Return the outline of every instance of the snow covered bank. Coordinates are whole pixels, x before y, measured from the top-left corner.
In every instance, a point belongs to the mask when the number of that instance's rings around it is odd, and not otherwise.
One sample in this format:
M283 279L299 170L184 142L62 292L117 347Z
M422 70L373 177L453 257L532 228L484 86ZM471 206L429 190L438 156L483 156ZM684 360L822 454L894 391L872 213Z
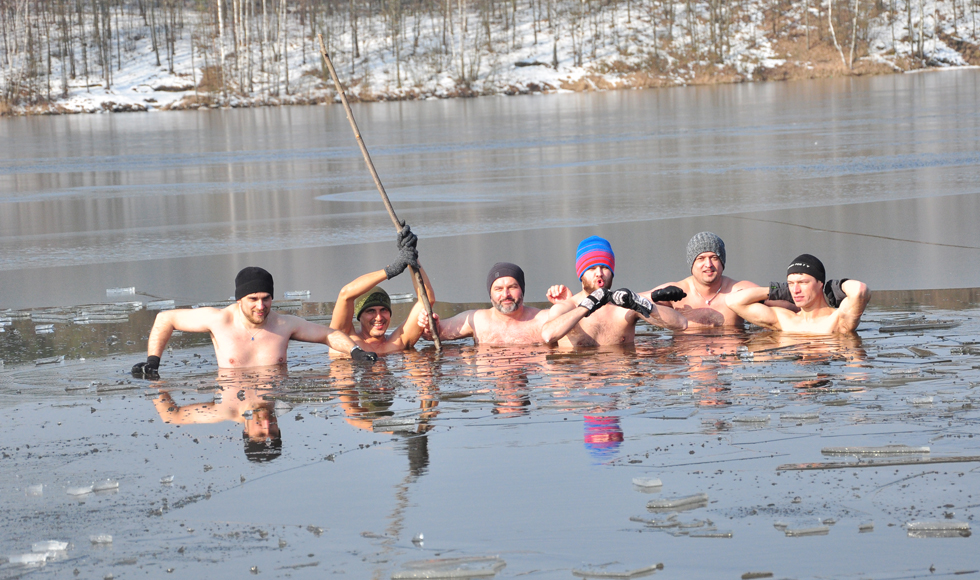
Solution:
M921 69L980 65L977 0L930 0L907 6L829 0L825 2L749 0L727 5L714 0L679 2L675 0L532 0L528 3L459 0L456 6L424 0L410 6L391 2L289 5L284 1L221 0L204 6L169 3L163 7L124 3L115 10L63 16L31 1L2 8L3 42L0 46L0 115L111 112L325 103L337 100L316 49L316 35L321 33L352 100L369 101L622 89L903 72Z

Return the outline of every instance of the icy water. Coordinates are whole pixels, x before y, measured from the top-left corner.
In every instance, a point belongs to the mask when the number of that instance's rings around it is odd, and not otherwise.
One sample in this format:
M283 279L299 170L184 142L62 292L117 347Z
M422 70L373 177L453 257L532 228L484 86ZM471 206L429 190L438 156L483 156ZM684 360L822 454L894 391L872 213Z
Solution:
M805 250L823 257L830 274L868 281L874 300L855 338L812 340L761 332L670 333L643 327L634 348L576 350L476 348L463 341L437 355L429 344L369 367L328 359L322 347L294 344L285 368L219 373L207 336L175 336L156 382L132 379L127 369L141 358L156 308L226 300L239 267L262 264L276 274L278 309L325 323L341 285L390 261L392 228L367 178L339 107L1 120L0 147L0 406L6 420L0 450L0 577L309 577L388 578L481 576L547 578L601 577L740 578L935 578L980 570L973 525L980 503L980 279L977 70L881 78L468 101L378 104L356 108L357 118L398 211L421 234L421 254L445 314L483 304L486 269L497 260L514 260L528 270L528 300L537 302L551 283L573 284L574 245L586 235L605 235L617 251L617 283L641 289L684 277L684 244L698 230L714 230L727 240L729 274L763 283L780 278L789 259ZM393 292L408 292L407 279L385 285ZM310 290L302 299L281 299L291 290Z

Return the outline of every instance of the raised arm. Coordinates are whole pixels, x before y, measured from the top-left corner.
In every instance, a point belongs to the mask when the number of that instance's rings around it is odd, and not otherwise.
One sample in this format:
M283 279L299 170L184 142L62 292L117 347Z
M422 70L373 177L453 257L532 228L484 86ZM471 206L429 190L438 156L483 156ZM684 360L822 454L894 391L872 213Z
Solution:
M762 303L769 298L769 289L762 287L752 287L728 294L726 298L726 303L730 309L745 320L756 325L772 329L780 330L781 326L778 317L772 308Z
M840 304L838 308L838 333L851 333L855 331L860 322L861 317L870 299L871 293L866 284L856 280L847 280L840 286L846 296Z
M355 300L361 295L388 279L386 273L384 269L362 275L342 288L338 296L331 318L330 327L349 335L354 333L353 317Z
M420 313L424 313L424 307L420 297L414 305L405 321L397 328L393 332L389 340L393 342L399 341L404 349L411 348L422 337L423 329L414 321L417 321ZM430 282L424 269L420 265L419 269L430 305L434 306L436 302L435 294Z

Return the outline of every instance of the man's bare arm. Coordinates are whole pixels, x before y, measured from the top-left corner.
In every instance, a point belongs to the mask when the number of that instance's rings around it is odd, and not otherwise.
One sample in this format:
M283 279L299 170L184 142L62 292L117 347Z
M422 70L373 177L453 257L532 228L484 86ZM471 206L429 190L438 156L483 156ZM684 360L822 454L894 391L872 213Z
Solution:
M672 330L684 330L688 328L688 319L670 306L665 306L660 303L653 303L653 308L649 316L643 316L638 313L638 315L649 323L657 326Z
M424 306L420 298L414 305L407 318L398 328L394 330L390 338L391 341L400 343L403 349L411 348L421 337L424 331L416 322L420 313L424 312ZM436 302L436 298L429 279L423 268L420 265L419 271L422 277L427 296L431 305L434 306Z
M456 315L444 321L440 319L439 315L434 313L436 329L441 340L452 340L474 336L474 326L473 321L476 311L470 310ZM423 330L422 336L428 339L432 339L428 329L428 314L423 311L419 313L417 323Z
M199 308L197 309L179 309L160 312L156 317L148 339L148 356L161 356L174 330L186 332L210 332L213 327L219 325L225 315L224 311L214 308Z
M570 300L557 303L548 310L548 320L542 325L542 340L548 344L555 344L572 330L576 324L584 318L589 312L586 308L576 305Z
M756 325L778 330L782 329L778 317L772 308L762 303L768 299L770 289L762 287L753 287L730 293L726 298L726 303L730 309L745 320Z
M353 334L354 330L353 320L354 306L356 299L363 294L388 279L384 269L362 275L342 288L338 296L331 318L330 328L339 330L346 334Z
M871 292L865 284L856 280L846 280L841 287L846 296L838 308L838 333L851 333L856 330L860 322L861 317L870 299Z
M290 339L305 342L324 344L335 350L349 354L356 346L347 335L341 331L305 320L299 317L288 315L280 315L287 319L291 327Z

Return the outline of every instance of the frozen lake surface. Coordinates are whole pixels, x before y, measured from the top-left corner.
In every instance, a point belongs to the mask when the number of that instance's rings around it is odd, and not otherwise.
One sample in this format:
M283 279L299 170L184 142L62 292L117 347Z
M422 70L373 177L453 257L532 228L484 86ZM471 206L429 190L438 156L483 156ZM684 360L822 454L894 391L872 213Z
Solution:
M643 329L634 348L566 350L449 346L438 356L431 346L369 366L328 360L321 347L293 345L287 369L218 372L210 345L185 334L165 358L160 382L131 379L126 369L142 357L141 346L124 340L147 331L145 311L123 324L57 325L44 341L69 340L76 348L68 358L8 363L0 370L0 401L6 420L0 477L1 546L9 562L0 566L0 578L29 573L96 578L160 577L168 570L185 577L240 578L252 570L265 577L322 577L339 573L352 578L446 577L461 570L504 577L569 578L598 572L624 575L661 564L655 575L676 578L737 578L748 572L770 572L781 578L874 578L944 577L978 568L974 518L980 508L980 308L945 309L927 305L908 310L876 305L854 338L805 340L766 332L669 333ZM34 321L13 319L0 338L7 353L17 339L32 343ZM42 570L20 562L36 542L68 542L67 551L49 551ZM270 429L270 443L249 450L243 434ZM932 293L936 303L956 303L963 293ZM119 488L74 495L108 481ZM316 313L323 305L305 304L299 313ZM90 541L108 533L111 544Z
M671 333L642 328L635 348L566 351L450 345L437 356L429 345L368 367L328 359L323 348L294 344L285 369L218 373L207 336L176 336L156 382L132 379L127 370L144 356L153 310L228 299L239 268L262 264L276 276L277 292L310 290L276 307L325 323L340 287L360 274L382 268L394 254L394 235L338 106L0 120L0 406L5 418L0 454L0 577L158 578L324 577L385 578L476 576L547 578L602 577L741 578L938 578L980 569L973 524L980 502L980 392L980 184L980 71L524 98L386 103L355 107L361 129L400 216L411 222L443 316L484 303L486 269L500 259L520 263L527 272L527 302L540 302L551 283L574 284L574 247L589 234L606 236L617 252L616 284L640 291L686 276L683 248L694 233L710 229L726 239L729 275L763 284L783 277L788 260L805 251L822 257L830 277L867 281L874 299L855 339L801 340L765 332ZM410 291L404 275L384 286L393 294ZM394 320L402 320L409 305L395 304Z

